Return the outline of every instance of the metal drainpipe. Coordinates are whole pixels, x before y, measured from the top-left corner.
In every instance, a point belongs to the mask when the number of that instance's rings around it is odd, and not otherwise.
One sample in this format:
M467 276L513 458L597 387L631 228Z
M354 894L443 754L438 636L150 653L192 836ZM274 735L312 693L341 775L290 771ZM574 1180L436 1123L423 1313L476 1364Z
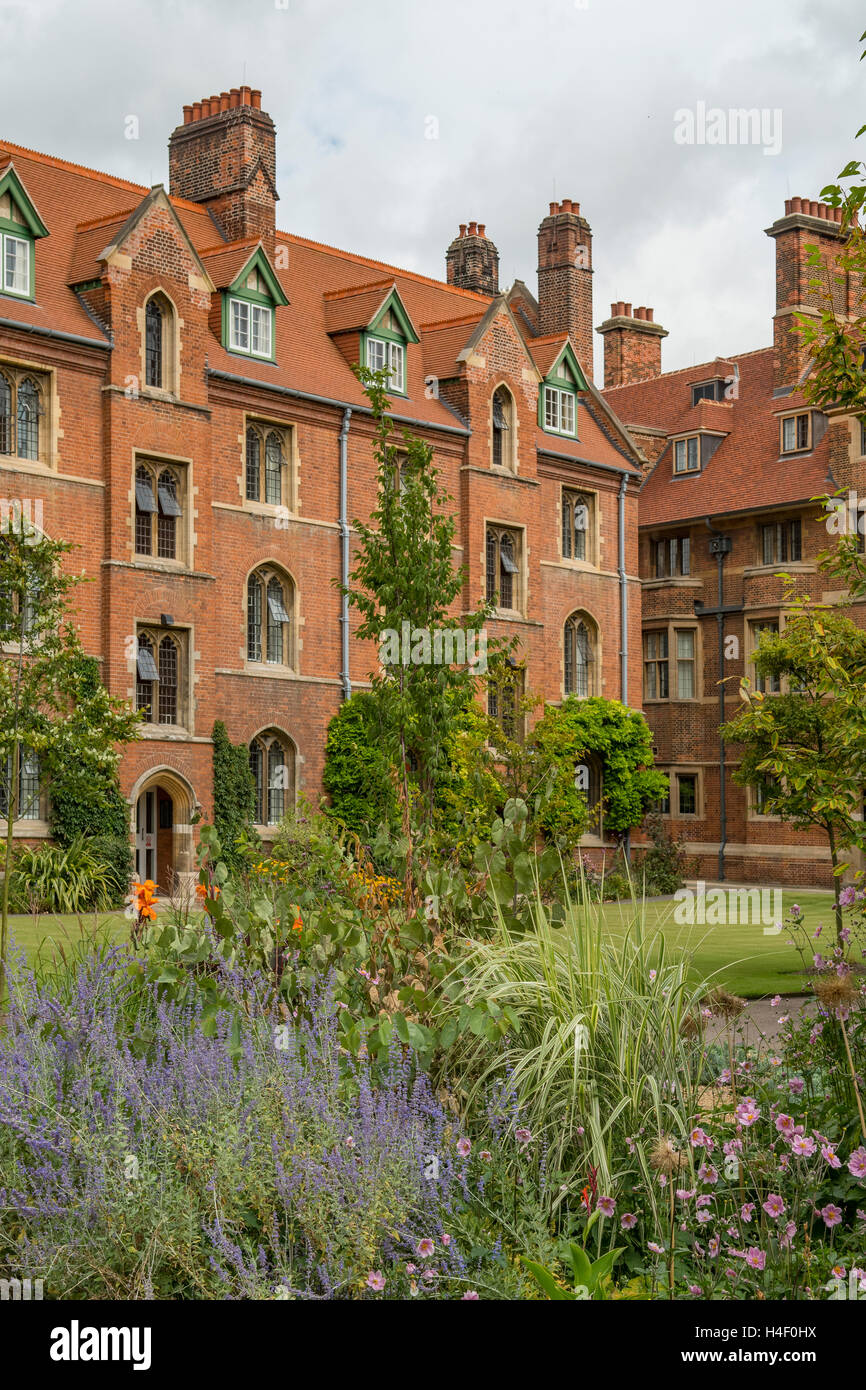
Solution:
M622 473L618 497L618 568L620 591L621 648L620 654L621 668L621 701L624 706L628 706L628 625L627 584L625 558L625 499L627 484L627 475ZM626 830L623 847L626 864L630 864L630 831Z
M627 474L622 473L618 499L618 570L620 586L621 650L620 654L621 666L621 700L624 705L628 705L628 631L627 608L627 582L625 562L625 499L627 484Z
M351 695L351 684L349 670L349 608L348 599L349 565L349 528L347 514L347 443L352 411L351 407L345 407L342 425L339 437L340 497L339 527L341 542L341 583L342 587L340 619L341 631L341 680L342 698L346 701Z

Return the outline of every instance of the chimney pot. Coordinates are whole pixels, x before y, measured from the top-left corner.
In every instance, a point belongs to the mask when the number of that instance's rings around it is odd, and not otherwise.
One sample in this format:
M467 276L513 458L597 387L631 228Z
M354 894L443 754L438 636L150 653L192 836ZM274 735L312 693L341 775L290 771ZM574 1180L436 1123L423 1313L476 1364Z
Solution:
M190 123L193 119L193 110L192 105L184 105L183 109L184 123L185 125Z
M648 306L645 311L646 320L649 322L653 322L654 309Z
M626 317L632 317L632 306L630 302L626 302L624 306L624 312Z
M467 224L459 224L459 233L460 237L465 237L467 230Z
M226 111L229 107L230 97L229 93L224 91L220 94L219 105L220 112Z
M485 237L485 233L486 229L485 224L478 223L478 233L479 237Z
M230 90L230 108L237 108L240 104L240 88L234 88Z
M241 96L240 104L243 106L247 106L251 104L251 88L245 85L240 87L240 98Z
M570 212L572 206L571 199L563 198L561 204L561 212Z
M554 202L550 202L549 207L549 215L554 216L558 211L558 205Z
M801 211L802 201L801 197L793 197L790 201L790 206L786 201L786 212L790 210L793 213L798 213Z
M193 121L197 121L201 119L202 115L202 102L195 102L193 105Z
M253 89L251 96L252 105L254 109L261 110L261 89Z
M468 230L470 236L475 236L477 232L477 223L474 221L470 221Z
M790 215L792 211L792 199L785 199L785 214Z

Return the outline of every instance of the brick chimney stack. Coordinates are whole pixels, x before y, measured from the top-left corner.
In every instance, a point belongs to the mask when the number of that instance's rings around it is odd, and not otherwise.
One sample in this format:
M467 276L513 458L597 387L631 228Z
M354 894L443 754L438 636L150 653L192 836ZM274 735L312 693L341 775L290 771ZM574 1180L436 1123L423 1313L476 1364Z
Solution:
M184 122L173 131L169 143L170 194L207 206L229 240L258 236L272 245L275 231L275 127L270 117L261 108L261 92L245 85L183 107Z
M668 335L666 330L654 320L654 309L643 306L633 309L631 304L621 301L611 304L611 317L595 330L604 337L604 388L620 386L657 377L661 374L661 339Z
M830 293L835 313L843 318L857 313L862 291L861 274L839 272L837 261L847 235L842 231L842 209L801 197L794 197L785 201L785 215L776 221L765 233L776 241L776 312L774 317L775 385L779 388L796 384L807 366L809 354L796 327L796 313L818 315ZM809 265L809 246L817 246L824 268ZM812 281L819 281L819 288L812 287Z
M467 224L460 224L459 233L449 246L446 254L447 282L458 287L493 296L498 293L498 274L499 258L496 246L486 235L485 224L471 222Z
M551 203L549 213L540 224L538 234L538 273L539 331L541 335L565 331L570 334L579 361L590 379L593 371L592 250L591 228L585 218L581 216L579 203L564 198L560 203Z

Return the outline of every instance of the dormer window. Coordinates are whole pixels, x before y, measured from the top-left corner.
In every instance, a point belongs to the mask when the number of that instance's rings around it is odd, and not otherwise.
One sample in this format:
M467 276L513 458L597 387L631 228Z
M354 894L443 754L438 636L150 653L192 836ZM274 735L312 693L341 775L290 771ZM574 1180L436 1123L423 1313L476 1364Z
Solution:
M386 386L389 391L406 395L406 338L405 326L392 303L371 325L365 339L366 349L365 362L370 371L387 371Z
M401 343L370 337L367 341L367 367L373 371L388 371L387 386L391 390L405 395L405 346Z
M0 174L0 293L19 298L34 299L35 239L49 235L11 163Z
M802 413L785 417L781 420L781 451L785 454L807 450L811 444L810 413Z
M288 300L268 260L263 248L259 246L233 282L223 294L223 344L231 352L271 361L275 359L275 307L288 305Z
M253 304L233 297L230 301L230 327L229 346L232 351L268 358L272 357L272 309L268 306Z
M698 435L675 441L674 450L674 474L683 474L700 471L700 449Z
M586 388L571 347L567 344L545 378L539 394L539 423L546 432L577 437L577 393Z
M701 400L708 400L720 402L724 400L725 382L719 378L713 380L692 385L691 390L691 403L694 408Z

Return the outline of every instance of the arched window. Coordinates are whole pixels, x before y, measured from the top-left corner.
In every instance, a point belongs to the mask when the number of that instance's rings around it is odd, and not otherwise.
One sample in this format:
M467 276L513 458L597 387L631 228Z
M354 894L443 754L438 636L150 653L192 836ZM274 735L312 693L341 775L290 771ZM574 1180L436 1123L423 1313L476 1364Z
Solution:
M145 312L145 384L150 387L162 389L164 385L165 312L162 302L155 296L148 300Z
M157 511L153 485L153 477L150 469L140 463L136 468L135 483L135 550L137 554L150 555L153 549L153 518Z
M248 427L246 434L246 496L248 500L259 501L261 496L261 441L259 431L252 427Z
M39 431L40 399L39 390L31 378L25 378L19 385L17 395L17 453L19 457L30 460L37 460L39 456Z
M294 746L277 731L269 730L257 736L250 745L250 765L255 787L255 824L272 826L279 824L285 814L293 808L295 796L295 759Z
M183 514L178 499L179 490L178 479L173 470L165 469L158 475L157 549L159 558L177 559L177 543L176 528L177 518Z
M513 435L514 417L513 402L510 392L504 387L499 387L494 394L492 400L492 462L494 466L512 468L513 464Z
M254 572L249 578L247 592L247 656L249 661L280 665L290 665L291 617L294 600L293 587L290 580L270 568L264 568Z
M291 490L289 486L288 461L290 455L288 431L252 422L246 429L245 476L245 493L247 500L278 506L284 505L291 496Z
M490 527L487 532L486 545L486 593L488 603L497 603L498 608L515 610L520 604L519 571L519 535L513 531Z
M0 454L10 454L13 450L12 387L6 376L0 373Z
M137 644L136 709L144 713L145 719L149 722L153 722L154 698L154 684L159 682L159 673L155 661L153 640L146 634L139 634Z
M135 476L135 554L174 560L183 558L182 533L177 523L183 515L184 472L181 466L167 468L141 461L137 464Z
M584 617L579 614L573 614L566 622L564 632L564 676L565 694L585 697L595 693L595 640L593 630Z
M564 490L562 496L562 557L586 561L591 559L590 535L592 512L592 500L590 496Z
M284 461L282 440L276 432L270 431L267 438L265 453L265 501L270 504L280 505L282 501L282 482Z
M171 636L167 635L160 640L158 655L159 689L158 711L160 724L177 724L179 665L177 645Z

